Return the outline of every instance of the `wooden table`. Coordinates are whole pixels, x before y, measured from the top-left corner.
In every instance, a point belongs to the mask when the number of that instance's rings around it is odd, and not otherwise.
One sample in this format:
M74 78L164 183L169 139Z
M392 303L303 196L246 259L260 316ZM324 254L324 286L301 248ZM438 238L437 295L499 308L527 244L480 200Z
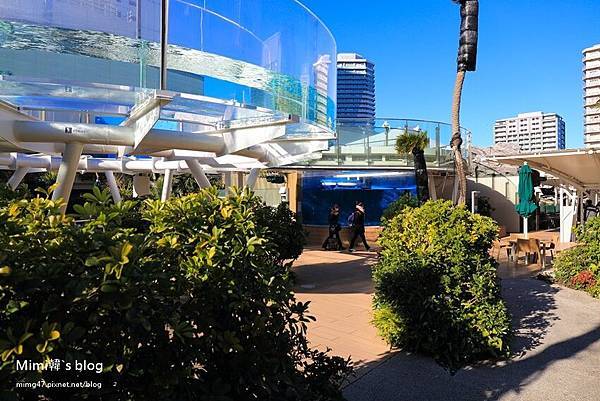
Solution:
M555 243L549 239L537 239L539 241L541 249L542 270L545 270L546 248L550 249L552 244ZM511 254L510 259L516 263L517 262L516 255L517 245L518 239L527 239L525 238L518 238L516 239L509 239L508 241L511 246ZM530 264L528 259L526 256L526 264ZM531 239L535 239L537 238L529 238Z

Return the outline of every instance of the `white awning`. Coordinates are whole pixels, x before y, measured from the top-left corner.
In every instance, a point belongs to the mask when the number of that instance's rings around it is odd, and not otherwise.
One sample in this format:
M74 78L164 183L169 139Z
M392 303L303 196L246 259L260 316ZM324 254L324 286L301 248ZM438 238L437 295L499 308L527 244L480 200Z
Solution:
M581 191L592 189L600 189L600 149L569 149L565 150L531 153L525 153L497 156L489 156L484 159L512 165L523 165L525 161L533 168L551 175L557 178Z

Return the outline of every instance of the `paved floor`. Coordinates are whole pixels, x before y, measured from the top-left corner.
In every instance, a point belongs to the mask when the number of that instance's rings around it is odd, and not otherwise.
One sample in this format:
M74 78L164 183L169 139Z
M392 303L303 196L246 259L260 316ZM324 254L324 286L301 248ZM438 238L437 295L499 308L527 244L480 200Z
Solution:
M509 361L466 368L451 376L428 358L397 351L389 352L386 344L378 338L370 323L372 287L369 268L375 261L373 253L359 253L352 254L317 251L307 251L298 262L295 270L298 275L297 297L304 301L311 300L311 312L317 317L317 321L309 326L309 338L314 346L331 348L335 354L351 357L358 365L357 376L345 387L345 395L349 401L427 401L476 400L529 401L599 401L600 395L600 302L581 292L550 285L529 277L536 270L534 266L516 268L503 265L500 271L503 278L503 293L512 314L516 331L513 346L514 357Z
M296 263L295 270L298 280L296 291L297 298L302 301L312 301L309 310L318 320L309 325L309 338L313 346L322 349L331 348L334 354L346 357L351 356L353 361L362 367L389 356L389 346L377 336L375 328L370 324L372 313L371 303L373 291L370 265L376 261L374 252L363 252L347 253L316 251L306 251Z

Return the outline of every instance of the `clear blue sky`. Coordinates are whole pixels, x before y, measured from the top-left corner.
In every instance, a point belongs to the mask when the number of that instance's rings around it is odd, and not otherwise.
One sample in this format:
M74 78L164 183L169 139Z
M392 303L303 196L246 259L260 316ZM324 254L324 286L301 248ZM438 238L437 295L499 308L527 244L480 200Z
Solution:
M463 96L462 125L473 130L475 145L489 145L493 142L492 125L496 119L532 111L556 112L565 119L567 132L567 147L582 147L583 140L582 49L600 42L600 0L481 0L479 48L477 72L467 74ZM459 7L450 0L301 0L330 27L336 39L339 52L357 52L372 60L376 66L377 115L383 117L418 118L450 121L451 96L454 82L459 23Z

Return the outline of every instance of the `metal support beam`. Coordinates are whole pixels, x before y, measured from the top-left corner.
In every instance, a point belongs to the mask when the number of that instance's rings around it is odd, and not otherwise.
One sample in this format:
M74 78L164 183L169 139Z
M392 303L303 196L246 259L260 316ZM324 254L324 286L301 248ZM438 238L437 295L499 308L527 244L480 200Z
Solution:
M186 163L196 181L200 188L208 188L212 186L204 171L199 161L194 159L189 159L191 160L186 160Z
M168 200L171 195L173 181L174 171L170 169L166 169L164 174L163 181L164 179L163 184L161 197L161 201L164 202Z
M117 203L121 202L122 199L121 196L116 180L112 171L106 171L105 174L107 181L107 183L109 188L114 202Z
M246 183L246 187L252 190L253 190L260 173L260 169L258 168L252 168L249 173Z
M7 182L8 186L13 190L14 190L19 186L23 179L29 171L31 169L28 167L18 167L11 176Z
M66 212L66 207L69 200L76 174L79 162L83 148L83 144L79 143L66 143L61 163L59 168L56 182L57 186L52 194L52 200L63 199L64 203L61 210L63 214Z

